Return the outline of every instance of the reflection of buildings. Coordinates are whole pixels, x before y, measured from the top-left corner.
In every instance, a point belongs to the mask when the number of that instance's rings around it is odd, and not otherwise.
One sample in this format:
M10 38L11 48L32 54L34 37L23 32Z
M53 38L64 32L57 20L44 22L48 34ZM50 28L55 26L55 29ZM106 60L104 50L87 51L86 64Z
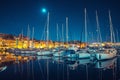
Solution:
M22 62L24 62L30 60L36 59L36 57L34 56L20 56L7 52L0 52L0 67L2 64L9 63Z

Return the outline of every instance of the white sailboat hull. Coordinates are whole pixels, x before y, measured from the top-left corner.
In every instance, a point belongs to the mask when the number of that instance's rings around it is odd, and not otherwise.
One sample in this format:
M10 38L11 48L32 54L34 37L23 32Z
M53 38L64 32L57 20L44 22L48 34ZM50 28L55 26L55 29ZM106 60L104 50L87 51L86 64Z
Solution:
M116 55L117 51L114 49L108 49L107 52L108 50L107 54L105 51L103 52L96 53L96 59L99 60L105 60L110 59L116 57Z
M97 60L101 60L110 59L116 57L116 54L109 54L101 53L97 53L96 56Z

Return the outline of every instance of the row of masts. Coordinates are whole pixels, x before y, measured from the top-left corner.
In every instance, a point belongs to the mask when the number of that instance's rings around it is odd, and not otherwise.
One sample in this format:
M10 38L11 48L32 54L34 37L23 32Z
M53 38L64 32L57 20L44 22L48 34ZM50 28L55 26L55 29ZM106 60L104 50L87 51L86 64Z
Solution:
M115 35L112 23L111 14L109 10L109 15L110 29L110 42L112 42L110 43L115 42ZM100 29L99 20L97 10L96 12L96 16L97 30L97 42L102 42L101 30ZM87 42L87 34L88 36L87 31L87 16L86 12L87 14L86 7L84 13L85 11L85 42ZM117 35L118 37L118 33L117 31Z
M97 30L97 42L102 42L102 38L100 28L98 14L96 10L96 16ZM111 39L110 37L111 42L115 41L115 34L113 28L111 16L110 12L109 10L109 15L110 29L110 35ZM88 35L87 31L88 33L87 26L87 11L85 7L84 11L85 17L84 16L85 20L85 24L84 22L85 26L84 28L85 32L84 35L86 44L88 41ZM49 36L49 23L50 15L48 11L47 16L47 24L46 37L46 44L48 48ZM68 43L69 36L68 35L68 31L69 33L68 28L68 17L66 17L66 43ZM28 45L29 43L30 37L30 33L29 24L28 26L28 30L27 34L28 40ZM62 23L62 40L64 43L64 27ZM33 26L32 37L32 42L34 41L34 28ZM57 26L57 42L59 40L58 35L58 23ZM22 32L22 40L23 38L23 30ZM117 35L118 37L118 33L117 31ZM33 43L32 43L32 47L33 47Z

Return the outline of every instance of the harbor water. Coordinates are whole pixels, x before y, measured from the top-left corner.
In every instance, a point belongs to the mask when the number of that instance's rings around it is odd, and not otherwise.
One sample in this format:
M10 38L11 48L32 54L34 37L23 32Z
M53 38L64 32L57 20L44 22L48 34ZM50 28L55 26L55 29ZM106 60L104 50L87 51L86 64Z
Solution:
M88 60L90 59L84 59L66 58L52 57L40 56L36 56L36 59L32 60L28 60L24 62L20 62L8 63L0 64L0 80L120 80L120 57L117 57L113 59L104 61L93 61L95 62Z

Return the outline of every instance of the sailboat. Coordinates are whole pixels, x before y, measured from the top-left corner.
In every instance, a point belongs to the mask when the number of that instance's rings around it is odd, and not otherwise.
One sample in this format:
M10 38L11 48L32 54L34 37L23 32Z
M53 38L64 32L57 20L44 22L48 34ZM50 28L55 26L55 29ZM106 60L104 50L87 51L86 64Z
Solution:
M34 39L33 41L34 35L34 28L33 26L32 37L32 41L30 46L29 36L30 32L29 25L28 27L28 49L21 49L21 53L31 54L35 54L36 53L36 49L34 49Z
M30 48L30 37L29 39L30 35L30 31L29 26L28 24L27 38L27 49L24 49L23 46L23 30L22 33L22 49L17 49L19 48L15 49L12 49L12 52L16 54L25 55L35 55L35 54L37 50L33 48L33 43L34 45L33 41L34 33L34 29L33 27L32 38L32 46ZM17 40L17 44L18 46L18 42Z
M71 46L68 45L68 17L66 17L66 46L67 48L62 52L63 56L63 57L70 58L74 58L78 57L76 53L75 52L75 48ZM71 47L72 47L72 48L71 49Z
M37 55L42 56L46 56L53 55L53 54L52 50L49 50L49 13L48 11L47 18L47 34L46 38L47 42L46 40L47 49L46 50L44 49L37 51Z
M63 45L58 47L57 47L55 51L54 52L53 56L56 57L64 57L65 51L66 50ZM58 39L58 23L57 25L57 41ZM63 37L63 23L62 25L62 39ZM67 25L67 20L68 18L66 16L66 23ZM64 40L63 41L64 43Z
M78 54L78 58L90 58L90 53L88 51L87 46L85 49L81 49L76 51L76 54ZM85 41L87 44L87 22L86 17L87 19L86 14L86 7L84 11L85 13Z
M111 47L109 48L104 48L100 50L97 50L95 54L95 58L98 60L105 60L110 59L116 57L117 50ZM111 40L111 44L113 41L112 37L113 39L113 31L112 33L113 29L111 17L110 12L109 10L109 16L110 24L110 28ZM97 13L96 11L96 15L97 19L96 17L98 23L98 18Z
M56 57L63 57L64 49L62 46L57 46L59 47L55 48L53 52L54 52L53 56ZM57 25L57 42L58 40L58 23ZM63 24L62 26L62 32L63 32ZM62 34L63 34L63 33L62 33Z

